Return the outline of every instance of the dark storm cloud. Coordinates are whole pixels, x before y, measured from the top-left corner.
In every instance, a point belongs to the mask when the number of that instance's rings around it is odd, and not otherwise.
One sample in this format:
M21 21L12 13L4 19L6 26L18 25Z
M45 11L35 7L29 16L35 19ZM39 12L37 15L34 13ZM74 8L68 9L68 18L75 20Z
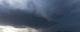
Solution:
M76 28L79 28L80 23L79 25L80 21L79 23L80 19L79 21L80 17L80 13L79 9L80 11L79 7L80 9L79 5L80 7L79 3L80 1L78 0L74 1L76 0L31 0L27 1L29 0L22 0L24 1L20 0L14 1L16 0L12 1L14 0L7 0L9 1L4 1L2 2L1 0L0 5L0 20L1 22L0 23L3 24L3 23L8 24L20 25L24 25L33 27L38 28L44 28L43 30L45 32L53 32L54 30L54 32L59 29L60 30L61 29L65 31L68 30L68 31L77 32L80 30ZM43 27L47 27L49 28L45 28Z
M16 26L16 25L26 25L26 26L36 27L36 28L40 28L40 27L48 27L53 25L56 24L56 22L48 22L48 20L45 17L41 16L41 14L39 14L38 12L44 13L42 11L39 11L41 10L39 6L37 6L38 3L34 3L34 1L28 2L27 0L25 4L24 1L20 0L20 2L19 1L16 1L14 0L14 1L13 0L3 1L3 3L2 4L0 4L1 5L1 9L0 9L0 21L1 21L1 24L8 24L8 25L13 25ZM19 6L16 3L19 3L19 5L22 5L22 7L16 7ZM9 1L13 1L12 3L9 3ZM33 5L33 6L29 7L29 5ZM39 10L35 9L38 8ZM37 11L37 14L36 14ZM25 5L27 5L25 6ZM33 6L35 6L33 7ZM24 7L22 8L22 7ZM32 9L32 8L34 8ZM14 3L13 2L14 2ZM3 5L2 4L3 4ZM42 4L41 4L42 5ZM8 6L9 5L9 6ZM12 5L12 6L11 6ZM36 5L36 6L35 5ZM26 8L25 8L26 7ZM41 7L42 8L42 7ZM24 9L23 8L24 8ZM43 10L43 9L42 9ZM44 12L45 13L45 12Z

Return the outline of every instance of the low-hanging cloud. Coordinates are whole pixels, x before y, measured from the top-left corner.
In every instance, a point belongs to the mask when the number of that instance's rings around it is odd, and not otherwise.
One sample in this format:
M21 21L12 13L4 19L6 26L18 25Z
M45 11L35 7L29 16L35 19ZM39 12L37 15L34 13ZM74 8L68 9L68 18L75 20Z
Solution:
M80 30L78 28L80 27L78 27L80 24L79 23L80 19L79 21L80 17L79 13L80 15L79 11L80 13L79 9L80 11L79 6L80 6L79 3L80 1L78 0L74 1L76 0L0 0L0 23L3 24L3 23L8 24L20 25L24 25L33 27L38 28L44 28L43 31L46 32L50 32L50 31L54 32L52 31L56 32L56 30L61 30L61 29L65 31L66 30L74 32L79 32L76 30ZM46 28L47 27L49 28Z
M46 14L45 11L42 11L45 10L45 7L44 6L45 4L44 4L45 2L43 4L41 2L39 2L41 0L37 1L37 0L1 0L0 6L1 6L1 9L0 9L1 12L0 13L1 24L4 24L5 23L5 24L8 24L8 25L11 24L11 25L26 25L26 26L36 27L36 28L40 28L40 27L48 27L53 25L56 24L56 22L53 22L51 23L51 22L48 22L48 20L46 19ZM44 7L44 9L42 9L42 6ZM38 5L38 4L41 4L41 5ZM39 3L37 3L38 1ZM42 15L42 14L44 14ZM31 5L31 6L30 6ZM42 9L42 10L41 9ZM44 16L44 17L43 17ZM11 24L12 23L12 24Z

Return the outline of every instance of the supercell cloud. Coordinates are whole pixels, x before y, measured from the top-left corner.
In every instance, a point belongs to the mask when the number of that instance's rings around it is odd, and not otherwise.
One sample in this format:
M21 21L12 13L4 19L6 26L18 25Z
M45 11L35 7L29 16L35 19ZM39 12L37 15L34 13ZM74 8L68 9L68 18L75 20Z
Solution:
M80 3L79 5L80 1L78 0L0 0L0 24L4 24L2 23L7 24L11 25L9 24L19 25L24 25L33 27L38 28L44 28L45 26L45 29L42 30L47 32L51 31L52 31L52 32L57 30L57 29L61 30L61 29L65 31L66 30L74 32L80 32L79 29L80 25L79 27L80 23L79 25L80 21L79 23L80 19L79 21L80 17ZM47 26L49 28L46 28Z
M44 15L46 14L44 14L45 13L45 11L42 11L46 9L42 9L43 5L41 4L41 2L39 2L40 0L38 0L39 3L38 4L36 0L0 0L0 24L4 24L5 25L5 24L17 26L16 25L26 25L26 26L31 26L32 27L40 28L40 27L48 27L54 25L54 24L57 24L55 22L48 22L48 20L45 17ZM37 5L40 4L40 5ZM44 4L44 3L43 3ZM42 5L42 6L41 5ZM45 8L45 7L44 7ZM42 9L42 10L41 9ZM42 15L43 14L43 15ZM43 17L44 16L44 17Z

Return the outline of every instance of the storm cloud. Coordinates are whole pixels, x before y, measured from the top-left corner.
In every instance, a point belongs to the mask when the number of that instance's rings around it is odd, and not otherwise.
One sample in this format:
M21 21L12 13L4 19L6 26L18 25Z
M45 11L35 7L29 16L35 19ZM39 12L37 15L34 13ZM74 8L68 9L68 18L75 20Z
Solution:
M80 17L80 10L79 12L80 8L80 3L79 5L80 0L0 0L0 24L13 25L24 25L36 28L42 28L42 32L54 32L58 31L65 32L65 31L70 32L80 32L79 30L80 28L79 29L80 25L79 27L80 23L79 25L80 21L79 23L80 19L79 21Z

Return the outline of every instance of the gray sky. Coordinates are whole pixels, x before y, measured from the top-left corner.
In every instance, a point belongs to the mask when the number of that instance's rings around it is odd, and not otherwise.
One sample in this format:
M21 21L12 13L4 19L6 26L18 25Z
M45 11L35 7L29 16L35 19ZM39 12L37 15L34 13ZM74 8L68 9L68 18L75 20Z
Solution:
M63 29L64 30L68 30L69 29L73 31L78 32L77 29L78 28L80 27L79 24L80 26L79 22L80 24L79 20L80 22L79 18L80 20L80 3L79 5L80 1L80 0L0 0L0 20L1 22L0 23L3 24L3 23L8 24L21 25L25 25L38 28L45 27L49 27L53 26L57 24L57 26Z

